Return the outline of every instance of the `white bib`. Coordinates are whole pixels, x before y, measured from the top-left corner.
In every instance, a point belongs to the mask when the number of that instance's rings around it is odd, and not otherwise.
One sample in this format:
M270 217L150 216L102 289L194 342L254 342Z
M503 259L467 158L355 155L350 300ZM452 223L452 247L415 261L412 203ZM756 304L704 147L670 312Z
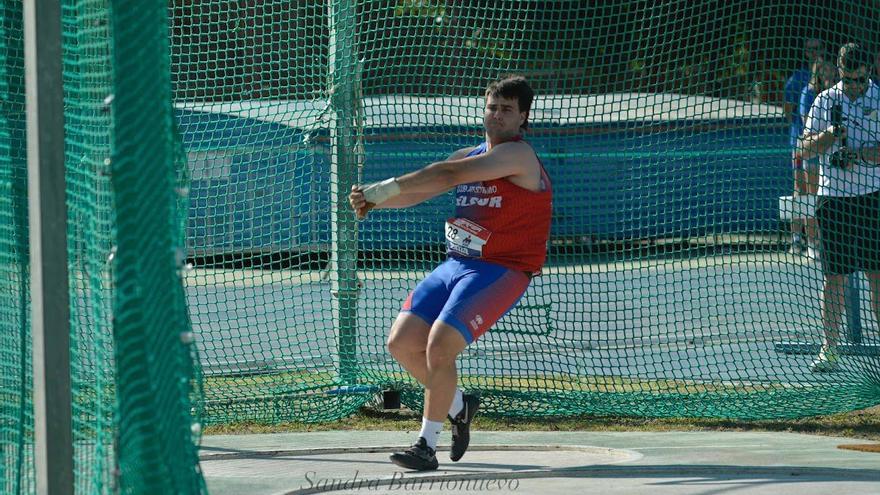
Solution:
M487 229L472 221L462 218L451 218L446 221L445 230L445 234L448 250L458 253L464 256L478 258L482 256L483 248L488 241L491 234Z

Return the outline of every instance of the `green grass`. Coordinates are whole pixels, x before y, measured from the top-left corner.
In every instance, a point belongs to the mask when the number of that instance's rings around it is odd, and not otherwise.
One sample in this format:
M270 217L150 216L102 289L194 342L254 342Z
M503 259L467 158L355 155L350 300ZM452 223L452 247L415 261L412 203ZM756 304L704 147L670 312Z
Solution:
M568 392L625 393L629 392L704 393L737 393L762 392L787 388L784 384L763 384L755 385L731 383L698 382L693 380L651 379L596 375L582 376L574 375L551 374L541 377L516 377L472 375L461 375L462 387L523 391L545 390L563 393ZM231 376L205 376L204 389L208 397L228 395L232 391L239 396L251 392L264 394L274 386L292 390L317 388L334 385L335 375L330 372L285 371L272 373ZM363 379L363 383L415 383L406 373L381 370L370 370Z
M584 416L558 418L516 419L477 417L474 422L474 429L490 431L619 431L661 432L666 431L755 431L792 432L863 439L880 441L880 406L854 412L792 420L774 420L744 421L720 419L668 418L659 419L624 417ZM246 423L207 427L204 434L241 434L346 430L393 430L410 431L417 430L420 425L420 415L407 409L396 411L378 411L363 407L355 416L336 421L318 424L288 423L265 425Z
M260 422L238 421L236 417L255 417L245 411L216 418L205 427L205 434L237 434L342 430L418 430L420 416L405 408L398 411L377 411L373 401L348 418L323 423L274 422L272 418L288 418L295 413L300 417L311 417L307 407L320 411L324 407L315 401L326 398L319 391L334 384L334 374L323 372L288 371L262 375L205 377L205 397L218 402L219 411L226 411L228 407L223 401L236 398L281 397L279 404L300 404L301 411L297 408L268 415ZM653 418L618 416L585 415L560 417L510 418L500 417L489 410L475 420L475 428L485 430L512 431L698 431L703 430L726 431L786 431L867 439L880 441L880 406L859 411L797 419L735 420L708 418ZM759 387L746 384L721 384L674 380L649 380L608 376L560 376L542 378L463 376L462 383L480 389L494 389L519 391L546 390L562 393L609 393L620 394L648 392L686 396L717 393L727 394L736 399L748 400L751 394L777 393L777 400L785 400L785 393L804 393L800 390L789 390L780 384L763 384ZM372 369L363 379L365 383L408 383L406 373ZM498 397L494 407L507 411L537 406L531 402L519 403L517 397ZM615 414L623 409L607 405L605 414ZM317 393L313 399L308 398L311 393ZM302 395L297 398L283 394ZM847 407L841 403L838 410Z

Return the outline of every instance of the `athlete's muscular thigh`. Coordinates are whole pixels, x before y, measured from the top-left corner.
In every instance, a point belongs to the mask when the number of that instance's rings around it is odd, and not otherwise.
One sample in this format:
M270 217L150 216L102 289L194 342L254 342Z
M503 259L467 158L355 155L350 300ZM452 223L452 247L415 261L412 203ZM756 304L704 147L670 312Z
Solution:
M391 329L387 343L389 349L392 353L397 352L412 353L425 352L427 345L430 332L430 326L420 317L412 313L402 312L398 316Z

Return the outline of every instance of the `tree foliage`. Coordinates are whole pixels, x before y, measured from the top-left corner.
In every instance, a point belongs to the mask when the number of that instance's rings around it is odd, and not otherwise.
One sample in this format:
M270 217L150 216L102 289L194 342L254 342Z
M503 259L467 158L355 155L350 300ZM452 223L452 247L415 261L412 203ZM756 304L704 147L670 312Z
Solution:
M880 12L874 3L850 0L836 3L834 9L796 0L743 1L739 0L606 0L598 2L515 0L359 0L350 14L357 31L356 48L363 65L339 70L362 70L364 94L473 94L502 72L525 73L542 93L670 92L749 99L757 83L763 84L765 99L778 100L785 78L795 69L804 65L802 43L807 36L823 38L831 50L849 40L861 40L873 49L877 47ZM326 96L329 5L325 2L312 0L269 1L257 0L172 0L172 44L176 97L184 99L214 100L319 98Z

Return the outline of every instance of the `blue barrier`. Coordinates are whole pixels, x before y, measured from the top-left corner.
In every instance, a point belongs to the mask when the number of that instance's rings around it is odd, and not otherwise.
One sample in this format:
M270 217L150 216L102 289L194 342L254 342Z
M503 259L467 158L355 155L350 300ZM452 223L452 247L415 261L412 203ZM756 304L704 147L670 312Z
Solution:
M279 124L214 113L178 110L177 117L189 163L190 185L190 198L187 235L191 252L198 255L249 252L278 252L316 245L329 239L329 204L329 172L324 159L303 146L304 131Z
M552 237L600 240L622 240L778 231L778 197L790 193L791 185L786 122L781 118L742 118L712 121L618 122L582 125L537 124L527 137L542 159L555 186ZM191 175L189 229L190 248L197 254L289 251L325 245L330 241L330 186L328 137L325 129L313 132L283 124L238 116L179 109L177 115L190 163ZM475 127L407 127L366 130L364 183L401 174L447 156L453 150L479 142ZM451 196L445 195L407 210L378 210L358 226L362 249L396 249L442 242L441 222L453 212Z

